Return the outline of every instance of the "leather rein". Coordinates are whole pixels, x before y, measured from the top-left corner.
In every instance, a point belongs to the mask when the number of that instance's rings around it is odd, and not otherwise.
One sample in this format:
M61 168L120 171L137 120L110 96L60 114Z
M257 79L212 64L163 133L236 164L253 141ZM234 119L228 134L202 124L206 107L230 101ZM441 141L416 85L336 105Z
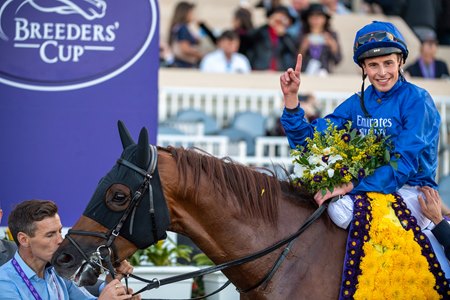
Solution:
M134 223L134 213L136 208L146 191L149 190L150 198L150 215L153 227L153 234L156 241L156 226L154 204L151 181L150 181L156 168L157 162L157 147L150 145L151 158L148 170L144 170L130 162L120 158L117 162L135 171L143 176L143 182L134 194L131 202L117 224L113 229L106 233L77 230L69 230L66 237L80 253L88 264L96 270L101 269L105 270L115 279L115 272L111 260L111 254L115 254L113 243L116 237L119 235L124 223L131 214L131 223ZM160 280L156 279L149 280L145 278L131 274L127 275L148 284L132 295L134 295L169 284L188 279L205 275L247 263L267 255L280 248L285 245L286 246L275 262L272 267L262 279L252 286L246 289L238 290L241 293L247 293L269 282L289 253L297 237L301 235L310 225L318 219L327 208L329 201L326 201L310 215L296 232L270 246L255 253L224 263L196 271L165 278ZM89 257L71 236L76 235L100 237L107 242L99 246L95 252ZM202 299L217 293L230 284L228 280L224 285L214 292L208 295L190 299ZM103 266L102 261L106 264L107 268Z

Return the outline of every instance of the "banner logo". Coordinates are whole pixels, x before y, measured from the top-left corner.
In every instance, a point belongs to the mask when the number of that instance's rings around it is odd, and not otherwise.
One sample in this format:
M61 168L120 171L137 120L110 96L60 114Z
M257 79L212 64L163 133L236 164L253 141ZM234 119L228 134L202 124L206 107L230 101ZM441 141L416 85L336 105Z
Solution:
M121 1L94 0L0 0L0 61L0 82L12 86L25 89L48 91L61 91L83 88L100 83L119 75L135 63L142 55L151 43L157 27L157 9L155 0L133 0L125 10Z

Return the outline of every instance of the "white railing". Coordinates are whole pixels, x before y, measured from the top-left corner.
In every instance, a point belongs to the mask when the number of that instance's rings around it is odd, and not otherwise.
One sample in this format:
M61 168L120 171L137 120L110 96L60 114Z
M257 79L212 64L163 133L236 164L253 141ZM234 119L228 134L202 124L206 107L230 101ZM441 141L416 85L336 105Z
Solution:
M169 119L171 120L167 120L159 124L161 125L176 129L187 135L196 136L200 136L204 135L205 128L205 124L203 122L199 121L191 122L193 121L183 121L175 120Z
M228 125L237 112L252 111L258 112L265 116L275 114L280 115L282 107L282 100L279 91L269 90L239 89L211 88L173 87L160 88L159 105L158 111L159 115L159 122L163 122L172 117L176 116L177 112L183 109L200 109L217 120L219 127L224 127Z
M435 102L440 113L441 119L440 146L439 147L440 151L439 158L438 175L445 175L450 174L450 143L449 139L450 131L450 97L436 97Z
M209 153L210 154L220 158L228 156L232 157L239 161L246 157L247 147L245 141L235 142L231 142L228 136L195 136L182 135L162 134L158 134L157 139L157 145L164 147L171 146L189 148L198 148Z
M255 141L255 157L290 157L290 147L286 137L279 136L281 137L257 137Z
M157 141L157 145L164 147L171 146L189 148L198 148L220 158L228 156L238 162L249 165L262 166L270 166L273 164L279 164L288 168L292 165L292 160L289 155L290 151L289 145L285 137L257 137L255 141L255 156L247 156L247 146L245 141L231 142L227 136L195 136L164 134L158 134Z

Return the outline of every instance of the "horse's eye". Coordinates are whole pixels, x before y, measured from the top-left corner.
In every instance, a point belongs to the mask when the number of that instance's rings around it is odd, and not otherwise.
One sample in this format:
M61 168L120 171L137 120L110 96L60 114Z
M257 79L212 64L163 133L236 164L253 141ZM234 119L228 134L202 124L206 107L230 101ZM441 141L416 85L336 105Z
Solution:
M110 186L105 195L105 202L106 204L111 210L116 211L122 211L127 208L131 200L131 193L130 189L126 186L122 184L114 184Z
M114 195L113 201L122 202L125 200L126 200L127 196L125 194L118 192L117 191Z

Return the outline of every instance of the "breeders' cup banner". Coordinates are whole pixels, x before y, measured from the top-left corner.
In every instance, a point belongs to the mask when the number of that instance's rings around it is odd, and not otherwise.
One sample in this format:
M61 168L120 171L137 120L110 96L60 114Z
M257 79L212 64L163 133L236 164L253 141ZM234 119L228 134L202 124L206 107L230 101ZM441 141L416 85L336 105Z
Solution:
M14 205L26 199L46 199L55 201L59 207L63 226L72 226L82 213L101 177L112 167L122 150L117 128L117 120L123 120L136 140L141 127L146 126L149 130L151 143L156 143L159 54L159 33L158 6L156 0L0 0L0 168L1 172L0 189L0 202L6 216L1 225L6 227L8 214Z

